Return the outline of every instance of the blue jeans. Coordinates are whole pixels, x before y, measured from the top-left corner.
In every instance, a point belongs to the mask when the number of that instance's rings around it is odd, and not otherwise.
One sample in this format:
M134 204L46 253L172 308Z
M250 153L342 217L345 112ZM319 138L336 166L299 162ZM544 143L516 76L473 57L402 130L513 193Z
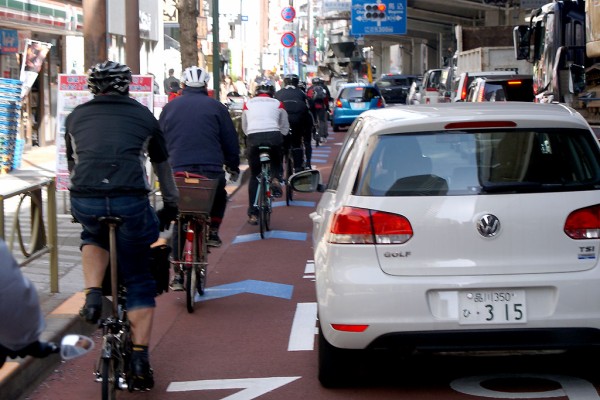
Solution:
M99 216L116 216L121 218L122 222L117 231L117 261L119 272L119 277L127 290L127 307L129 311L141 308L151 308L155 306L156 284L150 270L150 245L158 239L159 235L158 219L154 210L151 206L147 196L133 196L90 198L71 196L71 213L83 227L81 235L81 246L91 244L109 250L109 237L108 226L98 221Z

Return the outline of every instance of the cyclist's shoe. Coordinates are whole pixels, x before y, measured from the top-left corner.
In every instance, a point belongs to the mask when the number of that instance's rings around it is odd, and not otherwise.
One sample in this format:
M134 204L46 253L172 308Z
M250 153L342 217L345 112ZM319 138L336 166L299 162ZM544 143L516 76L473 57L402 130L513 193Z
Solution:
M282 187L280 182L277 178L273 178L271 181L271 190L274 198L281 198L283 193L282 191Z
M248 220L248 224L253 225L258 225L258 217L255 215L249 215Z
M184 290L183 283L183 277L181 274L177 273L172 280L169 285L170 289L173 291L182 291Z
M86 322L93 324L97 324L102 312L102 288L85 288L86 297L84 306L80 309L79 314Z
M132 354L130 366L130 371L128 375L128 388L130 392L135 391L146 391L152 389L154 386L153 370L150 366L147 356L140 354L136 350Z
M208 236L207 245L211 247L219 247L223 244L219 236L217 231L210 230Z

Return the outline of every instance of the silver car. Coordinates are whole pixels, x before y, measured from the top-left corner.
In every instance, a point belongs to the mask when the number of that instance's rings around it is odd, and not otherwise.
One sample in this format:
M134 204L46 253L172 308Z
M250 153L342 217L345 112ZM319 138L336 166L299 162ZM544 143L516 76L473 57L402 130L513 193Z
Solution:
M562 104L504 103L454 103L398 107L364 112L350 127L326 185L321 184L318 170L300 172L291 181L298 191L322 191L322 197L312 215L319 326L319 379L323 386L336 386L350 376L358 350L395 349L410 354L417 351L438 351L562 349L600 345L600 267L598 262L600 243L600 146L590 127L579 114Z

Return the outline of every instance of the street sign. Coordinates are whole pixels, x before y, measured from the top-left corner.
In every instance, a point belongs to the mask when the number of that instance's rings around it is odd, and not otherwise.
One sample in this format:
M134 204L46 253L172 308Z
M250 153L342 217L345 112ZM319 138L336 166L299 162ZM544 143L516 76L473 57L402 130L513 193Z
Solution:
M294 7L290 6L286 7L284 7L281 12L281 15L284 21L291 22L295 18L296 14Z
M284 47L289 48L295 45L296 39L294 33L290 32L286 32L282 34L281 38L281 42Z
M352 0L352 7L351 34L356 36L361 35L406 34L406 17L407 0L396 1L382 0Z

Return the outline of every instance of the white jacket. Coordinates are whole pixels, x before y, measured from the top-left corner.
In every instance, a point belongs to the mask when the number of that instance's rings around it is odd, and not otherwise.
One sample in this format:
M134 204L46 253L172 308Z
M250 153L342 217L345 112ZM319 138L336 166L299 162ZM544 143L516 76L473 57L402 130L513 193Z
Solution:
M259 95L250 99L244 104L242 116L242 129L247 136L259 132L269 132L280 131L285 137L289 132L289 123L287 114L282 103L278 100L266 95Z

